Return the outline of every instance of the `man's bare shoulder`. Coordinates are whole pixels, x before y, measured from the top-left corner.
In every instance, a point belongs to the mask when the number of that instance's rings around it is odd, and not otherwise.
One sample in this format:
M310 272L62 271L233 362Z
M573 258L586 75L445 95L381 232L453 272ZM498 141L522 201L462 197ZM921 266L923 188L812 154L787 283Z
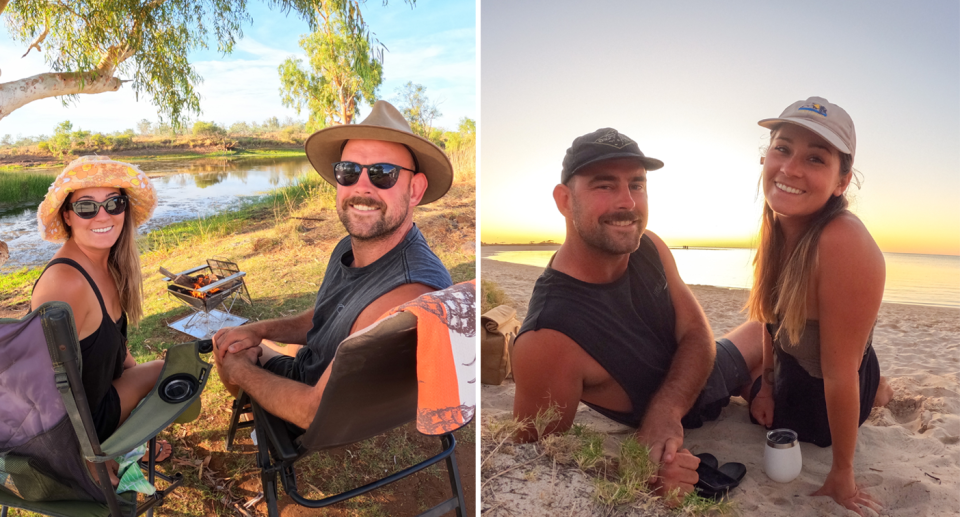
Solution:
M415 299L424 294L435 291L435 289L420 283L403 284L382 295L361 311L354 324L351 333L355 332L372 324L393 308Z
M550 329L541 329L536 331L528 331L517 337L511 357L512 367L518 380L528 371L536 375L548 375L556 379L575 379L580 382L598 376L610 376L578 343L564 333Z
M517 337L514 347L514 359L518 355L536 357L541 361L552 361L563 362L571 358L586 353L576 342L564 333L551 329L541 329L534 331L527 331Z

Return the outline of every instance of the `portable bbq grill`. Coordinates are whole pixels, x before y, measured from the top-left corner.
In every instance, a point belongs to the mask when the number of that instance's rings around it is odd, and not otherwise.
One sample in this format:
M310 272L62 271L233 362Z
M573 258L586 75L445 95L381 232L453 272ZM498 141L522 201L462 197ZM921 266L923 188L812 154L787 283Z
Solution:
M236 263L208 258L207 264L177 273L172 277L165 277L168 293L193 311L190 315L170 324L169 327L199 339L207 339L213 336L220 328L240 325L249 320L230 313L236 302L242 301L252 306L252 301L244 281L245 272L240 271ZM178 278L185 278L193 287L173 283Z

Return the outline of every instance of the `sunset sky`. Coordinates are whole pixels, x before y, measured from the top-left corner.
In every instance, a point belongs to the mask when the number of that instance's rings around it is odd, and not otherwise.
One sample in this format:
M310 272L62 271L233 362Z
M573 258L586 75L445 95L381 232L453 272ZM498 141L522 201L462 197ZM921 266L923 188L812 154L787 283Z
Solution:
M563 241L564 223L551 197L566 149L575 137L602 127L613 127L636 140L645 154L664 160L666 167L649 173L650 228L672 245L752 246L757 231L761 204L757 196L760 150L770 135L755 122L778 115L789 103L818 95L847 109L857 127L856 169L862 173L863 185L851 204L884 251L960 255L960 4L954 0L909 4L891 1L811 2L604 2L589 5L578 2L484 0L481 7L481 128L480 177L481 241L489 242Z

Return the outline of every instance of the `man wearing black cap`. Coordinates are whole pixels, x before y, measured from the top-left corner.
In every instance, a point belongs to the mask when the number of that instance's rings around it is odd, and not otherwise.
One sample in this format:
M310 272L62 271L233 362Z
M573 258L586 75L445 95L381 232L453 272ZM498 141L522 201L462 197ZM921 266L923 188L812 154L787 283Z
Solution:
M362 123L328 127L313 134L305 142L306 156L320 175L336 187L337 213L348 234L338 243L331 256L313 309L288 318L259 321L245 326L221 329L214 337L216 365L222 382L234 396L240 387L271 413L303 429L310 425L319 405L337 346L349 335L372 324L390 309L430 292L450 287L452 278L438 257L432 252L413 220L413 208L440 199L450 188L453 176L452 165L442 150L428 140L414 135L398 110L385 101L378 101ZM279 342L297 346L278 347L274 342Z
M638 429L637 439L651 447L651 460L662 463L659 488L665 492L679 487L682 494L691 491L698 478L695 470L700 461L683 448L683 427L699 427L704 419L715 419L730 397L753 380L748 363L760 366L760 351L741 352L727 339L716 342L697 299L679 277L674 259L664 241L646 229L647 216L646 172L663 168L663 162L645 156L634 141L613 129L604 128L576 139L564 158L560 184L554 188L555 203L566 219L566 239L537 282L513 351L512 366L516 383L514 417L527 418L555 403L562 416L548 432L564 431L572 425L580 401L612 419ZM528 428L523 438L536 439L535 430Z

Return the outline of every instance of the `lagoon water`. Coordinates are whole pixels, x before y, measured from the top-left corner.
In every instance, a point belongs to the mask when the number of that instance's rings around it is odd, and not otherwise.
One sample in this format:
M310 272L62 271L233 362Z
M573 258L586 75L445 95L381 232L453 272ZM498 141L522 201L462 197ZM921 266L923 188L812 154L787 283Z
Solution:
M158 205L152 218L139 229L142 234L176 222L208 216L238 207L242 200L256 197L270 190L295 183L303 174L315 173L305 157L288 158L261 158L241 160L203 159L187 161L169 161L143 162L138 164L151 180L158 193ZM10 258L0 269L0 274L24 267L35 267L45 264L61 245L43 241L39 235L36 216L38 201L14 207L0 208L0 240L7 242L10 250ZM48 172L53 180L59 170Z
M921 305L960 307L960 256L884 253L886 264L886 282L883 300L887 302ZM755 249L717 248L713 249L672 249L681 276L686 283L736 288L750 288L752 284L752 263ZM497 246L496 251L483 257L508 262L545 267L557 247L534 249L524 248L513 250Z

